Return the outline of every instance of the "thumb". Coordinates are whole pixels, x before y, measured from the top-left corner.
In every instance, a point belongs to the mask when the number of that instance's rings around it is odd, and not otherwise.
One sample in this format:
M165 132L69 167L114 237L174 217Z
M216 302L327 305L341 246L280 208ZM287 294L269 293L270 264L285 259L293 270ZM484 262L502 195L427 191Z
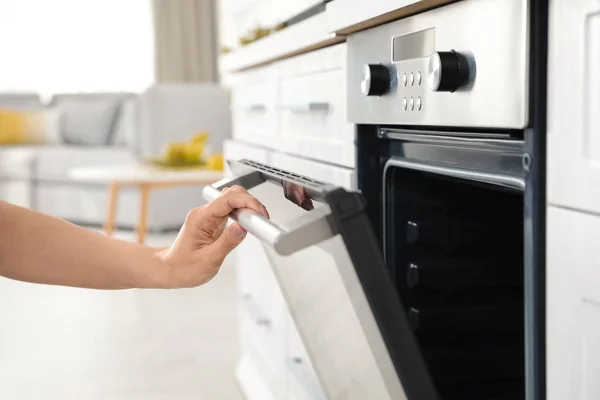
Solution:
M227 255L239 245L244 239L247 233L237 222L229 226L210 247L213 252L216 259L221 263Z

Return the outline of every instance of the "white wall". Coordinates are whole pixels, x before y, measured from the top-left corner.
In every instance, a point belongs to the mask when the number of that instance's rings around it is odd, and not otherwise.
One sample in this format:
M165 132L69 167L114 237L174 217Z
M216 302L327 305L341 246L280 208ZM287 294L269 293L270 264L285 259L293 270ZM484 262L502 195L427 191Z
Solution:
M44 95L66 91L101 91L116 90L141 91L154 81L154 43L150 0L0 0L0 90L33 90Z

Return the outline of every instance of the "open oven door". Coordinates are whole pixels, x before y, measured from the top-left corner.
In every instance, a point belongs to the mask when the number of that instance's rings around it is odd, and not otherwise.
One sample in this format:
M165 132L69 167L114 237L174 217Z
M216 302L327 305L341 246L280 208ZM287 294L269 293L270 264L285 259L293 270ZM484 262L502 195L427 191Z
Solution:
M241 185L265 204L271 216L269 220L248 210L239 210L231 215L251 234L260 239L269 257L279 284L318 378L323 392L328 399L435 400L439 398L407 319L404 309L388 274L380 247L364 210L366 206L363 195L254 162L244 161L229 163L234 177L205 188L204 197L208 200L214 200L226 186ZM300 207L285 198L283 191L290 187L305 191L312 200L312 205Z

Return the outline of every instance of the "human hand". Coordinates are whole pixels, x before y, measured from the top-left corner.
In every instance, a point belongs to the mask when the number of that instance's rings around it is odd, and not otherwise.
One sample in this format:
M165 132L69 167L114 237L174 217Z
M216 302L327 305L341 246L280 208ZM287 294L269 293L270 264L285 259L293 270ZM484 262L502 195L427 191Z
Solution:
M284 190L284 194L286 198L294 203L300 207L308 211L315 209L311 199L306 191L304 187L286 181L282 181L282 185Z
M218 272L226 256L242 242L246 235L246 231L236 222L225 229L229 214L234 210L246 208L269 218L266 208L243 188L238 186L234 186L223 190L220 196L215 200L203 206L190 211L173 245L158 255L167 268L168 274L166 286L172 288L195 287L210 281Z

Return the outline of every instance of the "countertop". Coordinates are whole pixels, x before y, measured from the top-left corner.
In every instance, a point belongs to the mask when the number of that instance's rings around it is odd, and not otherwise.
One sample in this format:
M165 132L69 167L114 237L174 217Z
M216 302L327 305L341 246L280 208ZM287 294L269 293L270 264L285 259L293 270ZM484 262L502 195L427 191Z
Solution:
M330 32L345 35L412 15L434 8L457 1L458 0L345 0L335 0L327 4L327 9L326 13Z

